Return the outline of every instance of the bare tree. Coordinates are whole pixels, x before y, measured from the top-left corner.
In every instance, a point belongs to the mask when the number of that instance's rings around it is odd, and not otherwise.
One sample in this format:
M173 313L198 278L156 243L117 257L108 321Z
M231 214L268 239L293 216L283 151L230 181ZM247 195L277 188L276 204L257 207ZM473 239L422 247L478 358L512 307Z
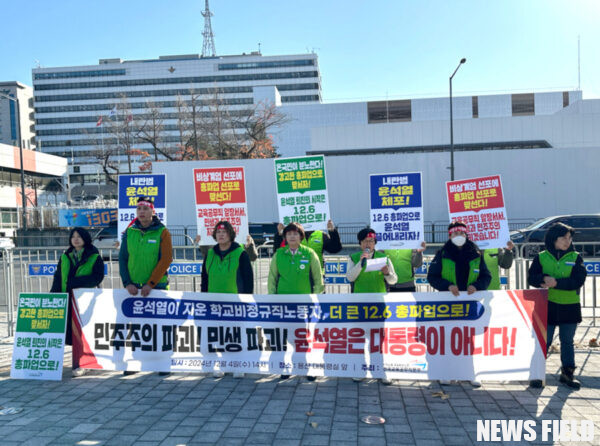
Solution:
M128 172L132 174L132 155L136 155L132 150L132 145L135 141L135 125L131 108L126 96L122 96L120 100L111 111L108 116L101 116L101 131L100 144L96 144L94 149L91 154L92 158L99 163L106 177L108 182L116 184L118 175L123 173L120 164L120 157L126 154L128 165Z
M200 95L192 94L189 104L181 104L180 113L185 113L185 118L179 118L180 123L185 120L186 124L185 128L189 137L186 141L185 146L191 146L196 153L195 159L202 159L198 152L202 151L212 158L218 159L263 158L278 156L269 131L289 121L273 104L260 103L248 108L237 110L231 110L221 96L220 89L215 87L208 98L201 100Z
M152 157L147 150L133 149L133 153L142 157L146 162L150 162L153 156L155 162L158 162L161 156L168 161L179 160L177 150L166 142L164 119L159 107L149 100L145 111L136 122L136 126L137 131L136 136L139 141L151 145ZM140 170L147 170L141 167Z

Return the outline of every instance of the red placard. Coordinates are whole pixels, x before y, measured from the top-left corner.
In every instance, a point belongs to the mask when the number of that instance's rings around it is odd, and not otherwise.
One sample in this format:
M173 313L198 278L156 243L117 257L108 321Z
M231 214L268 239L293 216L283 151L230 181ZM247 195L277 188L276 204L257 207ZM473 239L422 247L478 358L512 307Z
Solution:
M464 212L478 212L482 210L504 208L503 196L501 183L499 174L492 176L463 180L454 181L446 183L447 189L448 202L450 214Z
M196 205L209 205L213 204L222 205L226 203L246 203L244 173L244 169L240 167L234 167L230 168L210 168L194 169Z

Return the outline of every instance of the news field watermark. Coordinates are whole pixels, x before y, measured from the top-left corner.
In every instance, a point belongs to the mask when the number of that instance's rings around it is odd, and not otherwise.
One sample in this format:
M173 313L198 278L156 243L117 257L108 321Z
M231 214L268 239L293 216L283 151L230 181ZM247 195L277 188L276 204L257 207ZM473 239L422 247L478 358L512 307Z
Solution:
M539 420L528 419L524 420L477 420L477 442L520 441L550 441L573 442L594 442L594 422L590 420Z

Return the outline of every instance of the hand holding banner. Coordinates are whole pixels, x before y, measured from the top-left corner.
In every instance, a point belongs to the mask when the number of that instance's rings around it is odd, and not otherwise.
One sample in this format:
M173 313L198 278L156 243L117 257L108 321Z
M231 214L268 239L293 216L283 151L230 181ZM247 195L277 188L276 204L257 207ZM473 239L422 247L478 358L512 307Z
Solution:
M377 249L419 249L424 238L421 173L401 173L399 174L380 174L370 175L371 227L377 232Z
M236 233L235 241L241 245L246 244L246 238L249 233L248 226L248 216L245 187L245 172L243 167L232 167L228 168L208 168L194 169L194 178L197 222L197 231L201 238L201 245L213 245L212 233L215 226L219 221L225 220L230 222L234 228Z
M323 155L310 157L275 159L275 168L277 187L279 215L280 222L286 225L292 222L297 222L303 225L305 231L322 230L327 230L327 222L330 218L325 172L325 164Z
M154 174L152 175L119 175L118 180L119 199L118 222L118 240L121 241L121 235L136 217L137 199L144 196L153 198L155 213L164 225L167 226L166 201L166 174Z
M466 224L470 240L474 242L482 249L503 248L510 239L507 216L503 198L501 180L499 175L447 182L447 194L450 218L451 222L460 221Z

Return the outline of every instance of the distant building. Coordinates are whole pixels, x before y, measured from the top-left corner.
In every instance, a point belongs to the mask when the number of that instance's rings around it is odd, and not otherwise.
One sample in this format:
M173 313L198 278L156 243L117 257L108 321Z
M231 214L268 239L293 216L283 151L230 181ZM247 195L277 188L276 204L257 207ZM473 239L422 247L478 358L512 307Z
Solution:
M42 151L69 159L72 185L105 183L105 178L90 153L98 150L110 142L111 135L105 133L106 121L111 121L136 118L146 113L148 100L160 108L166 136L165 142L175 145L181 141L177 120L177 99L189 100L192 93L201 95L208 100L218 91L219 99L230 111L248 108L262 99L261 87L276 86L281 104L300 104L319 103L321 99L321 84L317 56L313 54L266 56L254 52L249 54L203 58L198 55L161 56L157 59L124 61L120 59L101 59L98 65L84 66L41 68L33 69L33 79L35 115L35 127ZM118 116L115 107L125 96L133 117ZM133 140L134 148L147 149L151 146L140 140ZM127 171L127 158L124 154L118 157L124 167L120 171ZM134 165L132 171L139 172L138 165Z
M295 156L314 153L333 155L388 153L406 153L448 151L450 146L449 98L436 98L320 104L282 105L279 110L289 118L289 124L274 132L274 142L282 156ZM600 147L600 100L583 100L581 91L519 94L506 94L453 97L454 137L455 150L488 150L587 147Z
M33 92L32 87L16 81L9 81L7 82L0 82L0 93L18 99L19 103L19 118L17 118L17 107L15 101L0 97L0 144L19 145L19 130L22 134L23 148L28 149L35 149L36 145L34 124L33 101Z
M48 205L57 206L67 202L67 160L63 158L54 156L31 150L23 149L23 163L25 178L25 193L27 204L29 210L35 207ZM0 232L8 236L12 236L15 229L21 226L21 220L22 194L20 168L20 149L12 145L0 144ZM30 214L28 220L29 226L44 227L43 216ZM37 218L41 221L33 222L33 218ZM52 226L51 222L46 222L46 226Z

